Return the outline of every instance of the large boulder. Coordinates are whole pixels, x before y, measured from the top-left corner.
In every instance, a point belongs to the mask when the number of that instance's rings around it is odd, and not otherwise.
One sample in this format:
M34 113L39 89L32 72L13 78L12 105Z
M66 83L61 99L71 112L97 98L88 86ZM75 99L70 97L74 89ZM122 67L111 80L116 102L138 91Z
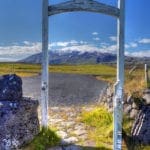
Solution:
M30 142L34 137L36 135L39 133L39 123L37 109L38 105L38 101L27 98L24 98L20 101L0 101L0 150L8 150L17 149Z
M39 123L37 110L38 106L38 102L37 100L33 100L29 98L23 98L22 95L22 81L20 77L14 74L10 75L6 75L0 76L0 150L8 150L17 149L21 147L31 141L34 137L36 135L39 133Z
M10 75L6 75L0 76L0 100L8 100L12 101L17 100L21 100L22 98L22 81L20 77L14 74Z

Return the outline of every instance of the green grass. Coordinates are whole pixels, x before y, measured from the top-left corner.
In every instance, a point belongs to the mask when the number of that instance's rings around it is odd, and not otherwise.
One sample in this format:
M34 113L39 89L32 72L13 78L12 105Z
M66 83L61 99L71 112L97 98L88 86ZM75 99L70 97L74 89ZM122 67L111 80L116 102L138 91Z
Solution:
M116 69L117 68L106 65L52 65L54 66L49 66L49 71L51 72L64 73L81 74L87 74L104 77L104 78L108 79L111 78L115 78L115 75ZM39 74L41 71L41 65L37 64L33 64L15 63L0 63L0 74L6 74L15 73L22 76L30 76Z
M93 111L89 112L83 112L81 117L83 122L87 125L87 128L89 128L89 139L94 140L96 142L96 146L99 148L103 148L108 149L108 150L112 148L112 140L113 128L112 124L113 121L112 114L108 112L106 108L102 107L98 107L100 108L95 108Z
M150 87L150 81L148 81L147 86L149 89Z
M36 64L31 64L15 63L0 63L0 75L5 74L14 74L14 73L19 75L23 77L26 76L31 76L38 75L41 71L41 66Z
M55 65L50 67L50 71L54 72L69 73L85 74L100 75L115 75L115 70L117 70L113 67L106 65L102 65L103 64L99 65L57 65L59 66Z
M53 146L55 146L59 144L60 142L60 138L56 135L55 131L52 130L48 128L49 129L43 128L42 128L39 134L36 136L35 137L31 143L24 148L22 149L25 150L44 150Z
M100 107L95 107L92 111L88 112L89 111L83 111L81 117L81 121L85 123L89 132L88 134L88 138L91 140L94 140L96 143L97 148L101 149L104 148L108 150L112 150L113 144L113 117L112 113L108 112L108 110L103 106L98 106ZM130 119L126 116L124 114L123 119L123 142L122 149L125 150L147 150L145 146L143 148L136 145L136 148L135 146L131 139L130 135L132 126L134 120Z

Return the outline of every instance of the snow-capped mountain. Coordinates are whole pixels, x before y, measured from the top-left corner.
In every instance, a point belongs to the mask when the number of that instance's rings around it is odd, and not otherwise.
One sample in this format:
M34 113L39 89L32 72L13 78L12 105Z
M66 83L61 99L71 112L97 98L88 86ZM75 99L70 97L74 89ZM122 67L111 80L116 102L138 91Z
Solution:
M87 64L91 63L93 64L100 63L111 62L115 62L116 60L116 55L108 53L93 52L84 52L76 51L68 52L52 51L50 52L49 53L49 63L52 64ZM30 63L41 63L42 54L40 53L29 56L19 62Z
M70 51L66 52L68 51L63 52L59 51L50 51L49 54L49 64L91 64L108 63L115 63L116 61L116 56L115 54L107 53L103 53L95 51L90 52ZM145 63L150 64L150 58L148 57L132 57L126 56L125 58L126 64L143 64ZM19 62L30 63L41 63L42 54L40 53L38 53L30 56L24 59L19 61Z

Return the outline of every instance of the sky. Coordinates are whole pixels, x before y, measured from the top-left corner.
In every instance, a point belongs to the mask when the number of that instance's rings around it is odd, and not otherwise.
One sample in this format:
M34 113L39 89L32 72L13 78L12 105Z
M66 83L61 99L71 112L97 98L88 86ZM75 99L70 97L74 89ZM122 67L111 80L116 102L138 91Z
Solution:
M102 14L93 13L89 12L74 12L72 13L68 13L60 14L49 17L49 50L65 52L65 51L69 51L78 50L82 52L89 51L95 51L111 53L116 53L116 46L117 24L117 19L113 17ZM42 0L0 0L0 61L15 61L26 57L33 54L41 52L42 26ZM125 54L131 56L143 57L148 56L150 57L150 15L149 17L150 11L149 7L150 5L150 0L126 0L125 19ZM117 6L117 0L96 0L110 5ZM49 0L49 5L53 5L67 0Z

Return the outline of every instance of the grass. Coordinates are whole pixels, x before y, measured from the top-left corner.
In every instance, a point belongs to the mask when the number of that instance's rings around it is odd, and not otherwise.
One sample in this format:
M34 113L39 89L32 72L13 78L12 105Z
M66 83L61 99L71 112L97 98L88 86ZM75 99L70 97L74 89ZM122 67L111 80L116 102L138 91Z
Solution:
M115 78L115 73L116 69L113 67L105 65L52 65L54 66L49 66L49 70L50 72L65 73L83 74L97 75L103 77L107 79L108 78ZM0 74L6 74L15 73L21 76L39 75L37 74L41 73L41 65L37 64L33 64L15 63L0 63Z
M91 111L83 111L81 115L81 121L85 123L87 127L89 132L88 134L88 138L95 141L96 143L97 148L101 149L104 148L107 150L112 150L113 144L113 118L112 113L108 112L108 110L103 106L98 106L100 107L96 107ZM130 137L131 129L133 121L134 120L129 119L127 116L123 116L123 130L128 138L127 140L124 139L122 147L123 150L139 150L137 149L132 149L132 143L129 141ZM144 149L139 149L142 150Z
M99 64L95 65L57 65L49 66L49 70L50 72L61 73L83 74L85 74L94 75L97 79L106 81L110 83L114 83L116 80L116 68L113 66L106 65L102 64ZM33 64L15 63L0 63L0 75L5 74L10 74L14 73L22 77L33 76L39 75L41 72L41 65L37 64ZM129 69L126 69L125 72L125 92L130 94L131 93L138 91L139 91L145 87L146 87L144 80L144 69L138 68L140 69L136 69L133 73L129 75Z
M89 139L95 140L94 141L96 142L96 146L99 148L103 148L108 149L108 150L112 148L112 135L113 131L112 122L113 121L112 114L108 112L106 108L102 107L98 107L100 108L95 108L93 111L89 112L83 112L81 116L82 120L87 126L88 129L89 127L89 135L88 133Z
M25 150L44 150L53 146L55 146L59 144L60 142L60 138L56 135L55 131L52 130L48 128L49 129L45 128L42 128L39 134L36 136L35 137L31 143L27 145L27 146L22 149Z
M0 75L5 74L14 74L14 73L22 77L30 76L34 76L39 74L41 71L41 66L36 64L32 65L34 64L30 64L16 63L0 63Z

